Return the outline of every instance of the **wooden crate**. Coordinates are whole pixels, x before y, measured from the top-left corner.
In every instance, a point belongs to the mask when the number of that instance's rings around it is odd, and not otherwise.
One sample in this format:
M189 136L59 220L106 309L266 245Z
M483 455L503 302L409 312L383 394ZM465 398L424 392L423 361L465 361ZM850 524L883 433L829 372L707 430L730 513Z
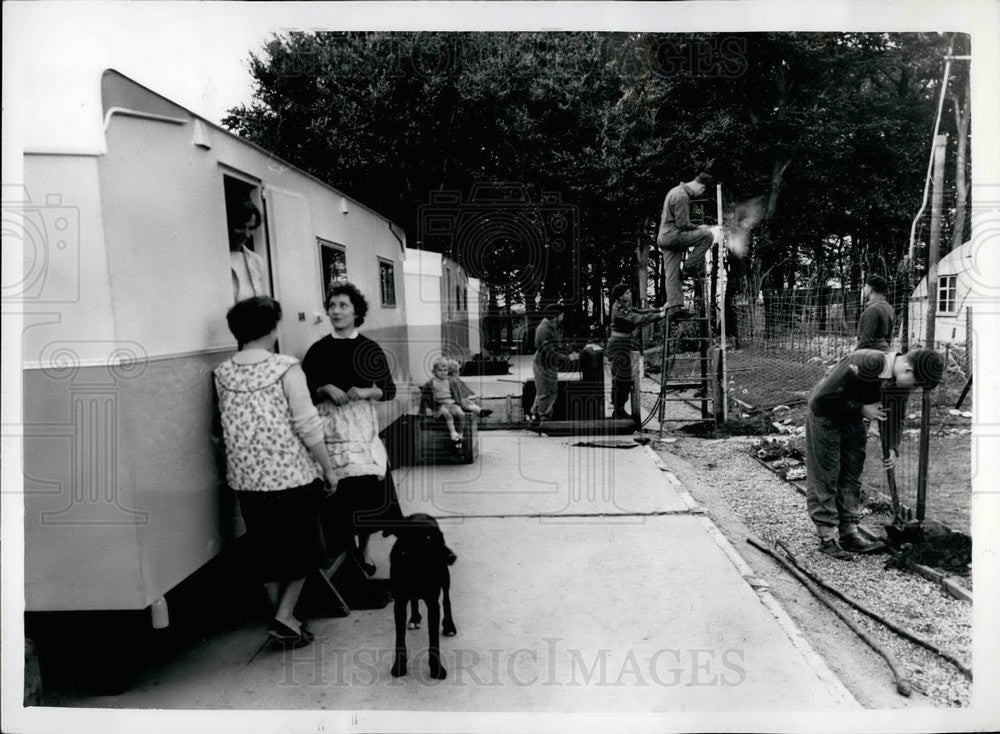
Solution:
M463 447L461 452L456 451L450 438L447 426L442 419L422 417L416 422L416 464L472 464L478 455L478 422L475 416L466 413L463 419Z

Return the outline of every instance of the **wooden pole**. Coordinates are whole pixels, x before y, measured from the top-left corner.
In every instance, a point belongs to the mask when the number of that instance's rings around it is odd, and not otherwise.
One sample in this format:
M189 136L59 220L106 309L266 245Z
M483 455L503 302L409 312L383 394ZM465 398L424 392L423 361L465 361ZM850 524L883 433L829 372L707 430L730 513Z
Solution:
M926 277L928 301L924 347L934 348L937 305L938 273L938 264L940 253L940 241L942 222L945 153L947 140L947 134L940 134L935 137L932 213Z

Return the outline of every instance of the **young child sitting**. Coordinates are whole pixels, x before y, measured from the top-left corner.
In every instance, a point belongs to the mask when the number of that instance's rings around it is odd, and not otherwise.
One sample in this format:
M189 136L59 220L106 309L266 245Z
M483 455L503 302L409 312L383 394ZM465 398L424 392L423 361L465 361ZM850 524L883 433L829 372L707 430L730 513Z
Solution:
M477 415L481 418L485 418L492 414L492 409L485 409L472 401L477 397L475 393L460 377L460 365L457 360L451 359L448 362L448 376L457 383L461 397L459 404L462 409Z
M450 436L456 450L462 450L462 437L460 432L464 413L461 406L462 398L458 380L450 377L448 359L438 358L432 365L433 377L421 387L420 412L425 415L444 419L449 430Z

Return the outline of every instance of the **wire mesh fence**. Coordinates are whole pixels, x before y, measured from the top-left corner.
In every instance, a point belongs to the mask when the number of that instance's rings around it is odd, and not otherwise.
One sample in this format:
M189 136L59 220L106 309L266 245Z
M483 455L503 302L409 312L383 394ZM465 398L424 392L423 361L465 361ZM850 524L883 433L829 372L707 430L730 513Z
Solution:
M860 289L820 286L765 290L748 278L739 284L727 315L729 392L734 404L734 413L767 413L780 430L799 440L809 392L856 345L858 320L865 306ZM971 386L971 309L959 309L948 303L949 294L939 294L935 347L945 356L946 372L942 384L931 392L929 414L930 438L926 471L928 514L957 530L968 532L971 489ZM914 390L908 400L896 476L902 502L914 508L919 477L919 447L922 402L920 389ZM905 328L909 350L925 345L928 298L912 298L909 289L891 285L886 299L896 308L896 325L891 350L901 350ZM871 427L863 481L868 489L888 493L877 427Z

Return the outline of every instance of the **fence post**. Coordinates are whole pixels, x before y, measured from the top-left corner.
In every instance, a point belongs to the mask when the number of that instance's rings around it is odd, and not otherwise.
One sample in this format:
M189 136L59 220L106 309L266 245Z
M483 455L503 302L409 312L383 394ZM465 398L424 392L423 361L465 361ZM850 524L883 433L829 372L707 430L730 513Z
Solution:
M973 342L973 331L972 326L973 314L973 310L972 306L966 306L965 345L965 373L970 376L973 364L972 356Z
M721 299L722 305L720 312L720 319L721 349L718 380L721 387L719 394L721 401L721 413L719 407L719 402L716 403L716 422L721 424L728 420L727 342L728 338L726 318L726 295L728 284L723 260L726 256L726 250L724 244L726 234L723 229L722 237L716 249L715 265L718 274L719 292L716 298ZM723 223L722 187L720 182L717 186L717 224L721 227Z

